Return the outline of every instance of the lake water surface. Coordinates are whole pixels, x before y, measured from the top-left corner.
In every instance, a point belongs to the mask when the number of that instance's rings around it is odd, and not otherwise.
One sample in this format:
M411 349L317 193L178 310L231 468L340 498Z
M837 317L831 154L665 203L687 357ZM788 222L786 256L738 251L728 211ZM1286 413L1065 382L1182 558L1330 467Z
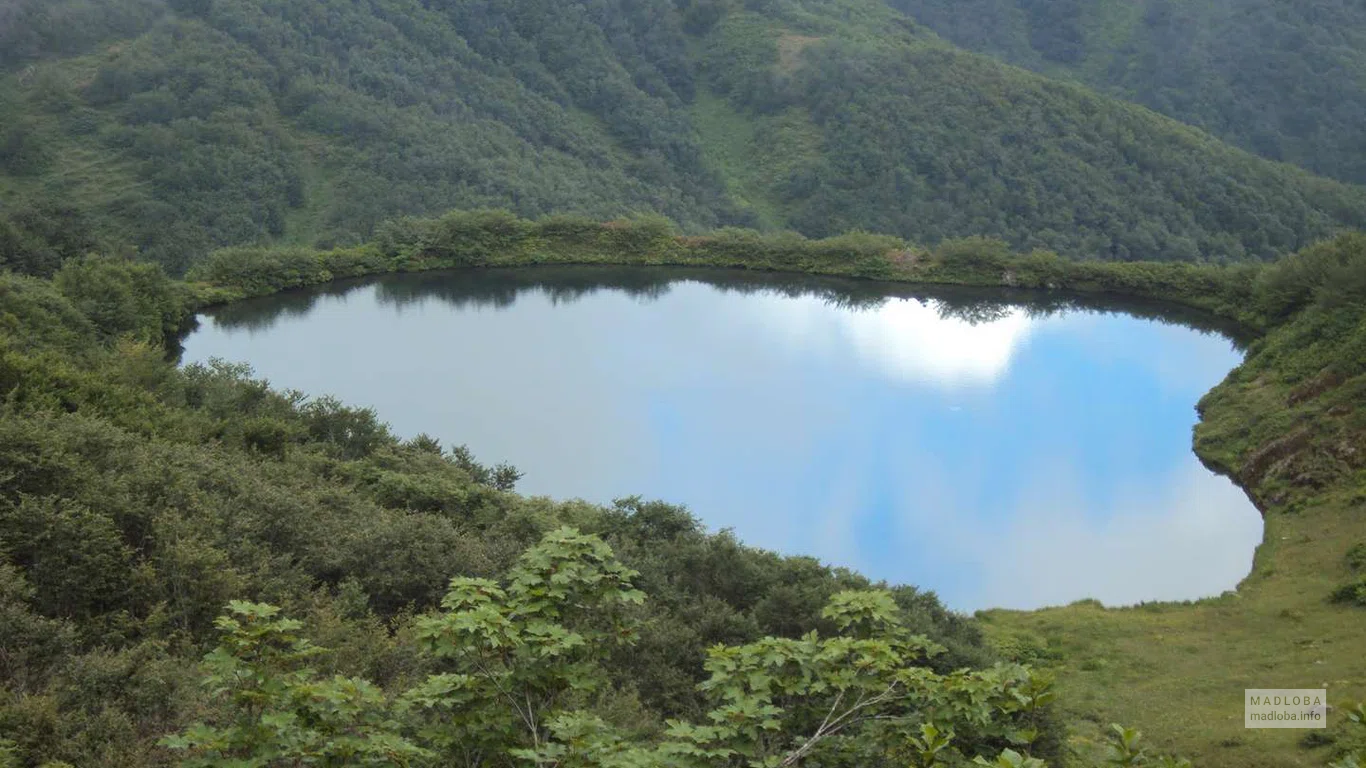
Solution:
M952 609L1031 608L1094 597L1110 605L1216 595L1245 577L1262 531L1261 517L1238 487L1202 467L1190 448L1196 401L1241 360L1237 346L1204 319L1149 305L1096 305L1023 293L928 292L908 286L718 271L572 267L470 271L403 275L244 302L205 316L184 342L185 363L219 358L248 363L272 384L372 407L404 438L426 431L448 445L467 444L482 463L511 462L525 473L520 492L602 502L634 494L685 505L712 529L731 528L742 541L936 591Z

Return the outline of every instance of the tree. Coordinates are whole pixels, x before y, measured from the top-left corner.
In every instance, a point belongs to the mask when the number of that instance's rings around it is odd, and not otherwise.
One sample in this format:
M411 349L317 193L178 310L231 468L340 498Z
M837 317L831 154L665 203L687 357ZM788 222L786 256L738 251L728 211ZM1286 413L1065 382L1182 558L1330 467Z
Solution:
M567 713L550 723L556 740L538 749L518 752L544 766L703 766L724 763L769 768L795 765L809 758L823 765L868 765L887 761L933 765L963 756L949 744L954 741L971 755L983 751L1009 758L998 745L1010 742L1027 750L1039 735L1034 719L1052 701L1051 682L1021 666L1001 666L981 671L936 675L925 663L943 649L901 625L896 604L889 593L879 590L837 592L830 600L823 614L840 629L837 636L822 639L815 631L799 639L767 638L743 646L713 648L705 665L710 676L702 686L716 703L703 724L671 721L665 739L654 745L633 745L589 712Z
M613 644L629 643L636 637L628 607L642 603L645 596L630 584L636 573L619 563L606 543L566 526L547 534L539 544L524 553L503 587L488 579L455 578L442 604L447 612L424 617L417 622L417 636L424 649L451 671L435 675L403 697L406 704L422 717L421 734L441 751L472 763L501 758L510 748L529 747L534 753L550 741L550 725L570 701L582 706L607 680L600 665Z
M235 600L216 624L222 636L219 646L205 657L206 683L215 697L225 697L232 711L219 725L197 724L180 734L162 739L163 746L189 753L181 765L211 767L234 765L261 767L288 766L406 766L429 754L400 735L384 693L366 680L336 676L329 679L320 676L306 664L325 652L301 636L302 623L279 617L278 607Z

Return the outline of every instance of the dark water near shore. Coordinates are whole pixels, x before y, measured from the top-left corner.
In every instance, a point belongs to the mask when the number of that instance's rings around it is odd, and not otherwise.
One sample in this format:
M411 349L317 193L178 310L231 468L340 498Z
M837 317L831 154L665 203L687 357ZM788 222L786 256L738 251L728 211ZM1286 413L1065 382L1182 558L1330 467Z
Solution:
M508 461L525 472L521 492L602 502L631 494L685 504L712 529L732 528L744 542L935 590L952 608L1035 607L1094 597L1108 604L1208 596L1233 587L1247 572L1262 529L1259 515L1239 488L1205 469L1190 450L1195 402L1241 360L1230 330L1178 308L1135 302L1105 304L1020 292L933 291L896 285L721 271L578 267L472 271L402 275L243 302L207 315L183 343L186 363L219 358L247 363L275 385L373 407L403 437L429 432L448 445L464 443L485 463Z

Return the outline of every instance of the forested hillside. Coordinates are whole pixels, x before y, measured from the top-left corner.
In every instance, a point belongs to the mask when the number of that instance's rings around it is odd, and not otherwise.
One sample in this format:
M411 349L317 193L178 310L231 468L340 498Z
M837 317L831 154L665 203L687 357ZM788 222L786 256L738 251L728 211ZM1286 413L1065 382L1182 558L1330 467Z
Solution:
M1073 78L1112 95L1144 105L1269 158L1291 162L1325 175L1359 183L1366 178L1366 5L1345 0L1300 3L1271 0L1137 0L1090 2L1079 0L887 0L891 4L958 45L1038 71Z
M117 3L126 17L98 4L33 2L23 6L8 33L52 29L52 41L39 34L3 46L12 60L4 110L28 115L8 128L3 166L14 178L12 200L53 200L85 220L92 235L130 242L173 268L215 246L270 238L353 239L390 214L446 209L456 204L504 205L529 214L569 209L607 216L634 209L658 211L694 225L713 225L728 209L703 167L681 101L693 91L678 17L660 2L603 3L593 12L560 3L457 3L214 0L210 2ZM108 35L74 42L57 30L103 25Z
M606 218L638 212L663 213L690 230L736 224L823 236L855 228L875 229L931 244L948 236L993 235L1021 248L1049 248L1071 256L1125 259L1265 259L1341 229L1366 224L1366 192L1254 157L1145 110L958 51L876 0L651 0L424 2L417 0L14 0L0 12L0 262L49 275L62 258L94 250L135 252L178 273L217 246L263 242L347 244L367 237L378 222L393 216L495 205L528 217L568 212Z

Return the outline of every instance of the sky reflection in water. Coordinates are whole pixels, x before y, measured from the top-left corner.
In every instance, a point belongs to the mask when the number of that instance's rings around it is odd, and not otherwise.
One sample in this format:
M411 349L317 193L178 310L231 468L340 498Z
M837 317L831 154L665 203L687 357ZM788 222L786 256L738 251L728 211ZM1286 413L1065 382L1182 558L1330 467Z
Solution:
M208 318L185 342L185 362L218 358L248 362L273 384L373 407L403 437L426 431L449 444L466 443L483 462L509 461L525 471L522 492L603 502L631 493L688 505L711 529L730 528L750 544L857 569L871 577L933 589L954 609L1029 608L1094 597L1108 604L1208 596L1233 587L1247 572L1262 529L1260 517L1240 489L1202 467L1189 448L1195 401L1239 362L1240 354L1224 335L1112 312L969 301L960 294L941 299L879 297L876 285L782 278L781 290L762 289L762 278L711 272L673 283L678 271L557 269L394 277L326 294L298 294L243 304Z

